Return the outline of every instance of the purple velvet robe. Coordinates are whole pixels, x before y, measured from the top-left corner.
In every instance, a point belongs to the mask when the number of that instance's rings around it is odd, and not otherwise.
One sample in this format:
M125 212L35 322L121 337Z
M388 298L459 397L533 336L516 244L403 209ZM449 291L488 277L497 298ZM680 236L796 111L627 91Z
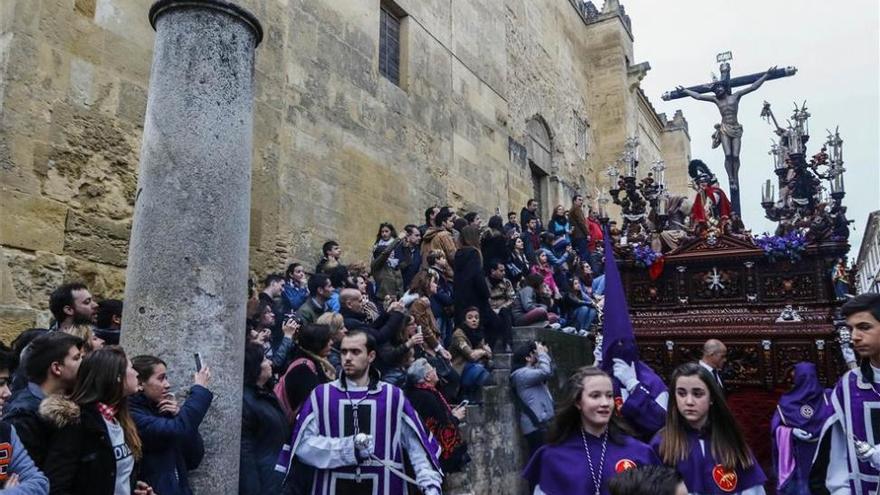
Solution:
M777 468L778 478L777 487L783 495L789 493L798 494L809 490L809 478L812 461L817 448L823 425L833 413L830 398L830 390L823 389L818 379L815 364L802 361L794 366L794 383L792 389L781 397L775 413L771 420L771 434L774 464ZM812 435L812 441L800 440L790 432L794 428L802 429Z
M832 396L832 402L835 412L835 420L839 423L847 437L846 444L846 465L848 469L850 490L854 494L874 494L878 488L877 478L880 473L869 464L858 460L852 438L867 442L872 445L880 444L880 431L876 427L880 414L880 384L863 382L861 372L857 369L848 372L841 377L834 389ZM834 425L830 420L825 430Z
M364 391L348 391L352 403L359 403L359 416L360 432L373 435L375 443L374 456L403 471L403 450L400 443L401 428L408 427L417 432L423 446L436 471L441 472L438 459L441 449L430 433L424 428L420 419L400 389L384 382L378 382L375 388ZM291 453L295 453L303 437L304 426L310 421L317 421L318 435L339 438L353 435L352 410L348 399L338 380L317 387L303 404L298 414L293 430L291 447L286 456L286 466L290 466ZM312 491L312 495L350 493L354 488L356 467L352 465L329 469L316 469ZM375 483L378 494L399 495L409 493L405 481L386 468L372 461L368 461L360 466L361 479ZM279 464L284 465L285 459L280 459Z
M674 467L682 476L689 493L727 495L757 486L763 486L767 479L756 459L752 456L753 464L751 468L745 469L738 469L732 472L724 469L714 458L711 451L711 437L706 433L699 432L688 428L688 443L690 447L690 454L683 460L678 462ZM652 448L659 454L663 430L654 437L651 443ZM703 439L704 449L699 443Z
M635 430L639 437L646 441L653 437L665 424L667 412L656 400L659 395L668 391L664 383L650 367L639 361L636 365L636 371L639 385L632 390L626 400L622 399L621 390L622 386L618 380L612 377L615 405L620 404L618 411Z
M578 432L559 444L547 444L538 449L529 461L523 472L523 476L533 486L537 486L548 495L595 495L596 490L588 464L582 435ZM605 460L601 470L601 481L600 494L609 495L608 481L623 470L645 465L661 463L649 446L629 436L620 435L621 443L616 443L610 437L607 442ZM602 438L586 434L587 442L593 464L597 474L601 455Z

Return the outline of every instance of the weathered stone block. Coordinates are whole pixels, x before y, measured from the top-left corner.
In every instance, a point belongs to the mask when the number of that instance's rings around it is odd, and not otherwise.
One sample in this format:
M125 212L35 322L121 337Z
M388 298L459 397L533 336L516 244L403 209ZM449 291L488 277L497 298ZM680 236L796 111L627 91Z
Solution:
M0 342L9 345L14 338L20 334L23 330L34 327L36 322L36 311L29 308L18 308L14 307L0 306Z
M9 190L4 187L0 192L0 244L35 251L40 250L61 254L63 246L64 228L67 213L67 209L64 205L52 200L29 194L25 194Z
M14 293L17 300L35 309L48 309L48 297L52 290L63 282L67 268L65 259L61 256L39 251L34 253L13 249L3 249L4 254Z
M128 242L130 234L130 221L118 221L84 214L72 210L68 217L65 235L64 253L92 261L121 267L125 267L127 260Z
M96 0L74 0L74 8L76 12L88 18L94 17L96 5Z
M99 299L112 298L122 299L125 285L125 269L105 265L82 259L67 256L65 259L67 268L65 277L65 281L76 280L84 282L89 288L91 293Z

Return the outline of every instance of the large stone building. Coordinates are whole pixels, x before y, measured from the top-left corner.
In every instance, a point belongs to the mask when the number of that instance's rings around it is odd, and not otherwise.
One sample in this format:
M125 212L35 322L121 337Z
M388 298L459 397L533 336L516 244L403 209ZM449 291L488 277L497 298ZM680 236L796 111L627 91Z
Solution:
M293 259L314 263L318 246L329 237L341 240L348 260L366 257L379 221L421 223L421 212L432 203L479 211L486 217L497 211L518 210L530 196L540 197L545 218L554 204L568 204L574 190L596 198L597 188L607 189L606 166L617 159L628 136L639 136L643 164L664 158L671 190L684 193L690 148L686 121L678 111L672 119L657 114L639 85L650 65L633 61L633 29L617 0L607 0L600 11L590 1L476 0L464 2L433 0L239 0L261 20L267 35L257 52L250 259L255 274L278 268ZM98 296L120 296L122 292L153 41L146 14L153 0L6 0L0 4L0 339L33 324L47 325L47 293L65 279L84 279Z
M855 264L856 268L856 282L855 293L858 294L870 292L875 293L880 293L880 210L876 210L869 214L864 233Z

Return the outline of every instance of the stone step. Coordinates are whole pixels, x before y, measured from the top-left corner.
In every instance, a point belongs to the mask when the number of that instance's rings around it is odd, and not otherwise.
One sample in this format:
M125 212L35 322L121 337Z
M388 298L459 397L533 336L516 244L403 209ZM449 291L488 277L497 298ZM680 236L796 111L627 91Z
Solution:
M493 384L497 386L505 386L509 383L510 369L504 369L494 368L491 372L493 380Z
M509 370L511 367L511 363L512 353L493 353L492 361L496 369L504 369Z

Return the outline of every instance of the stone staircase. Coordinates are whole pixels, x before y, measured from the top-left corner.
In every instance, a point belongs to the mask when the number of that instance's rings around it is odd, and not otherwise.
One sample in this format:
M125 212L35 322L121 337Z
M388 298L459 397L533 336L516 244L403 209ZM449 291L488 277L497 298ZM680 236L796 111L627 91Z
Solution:
M527 486L519 475L527 460L525 443L519 430L517 417L509 385L511 353L495 353L493 357L495 368L492 372L495 384L484 387L482 393L482 405L468 405L466 423L461 427L472 461L464 472L447 474L443 489L444 494L455 495L518 495L527 493ZM556 370L555 380L551 380L550 386L555 398L568 376L577 368L592 362L592 345L588 338L571 335L541 327L516 327L514 331L514 349L524 343L540 339L548 345Z

